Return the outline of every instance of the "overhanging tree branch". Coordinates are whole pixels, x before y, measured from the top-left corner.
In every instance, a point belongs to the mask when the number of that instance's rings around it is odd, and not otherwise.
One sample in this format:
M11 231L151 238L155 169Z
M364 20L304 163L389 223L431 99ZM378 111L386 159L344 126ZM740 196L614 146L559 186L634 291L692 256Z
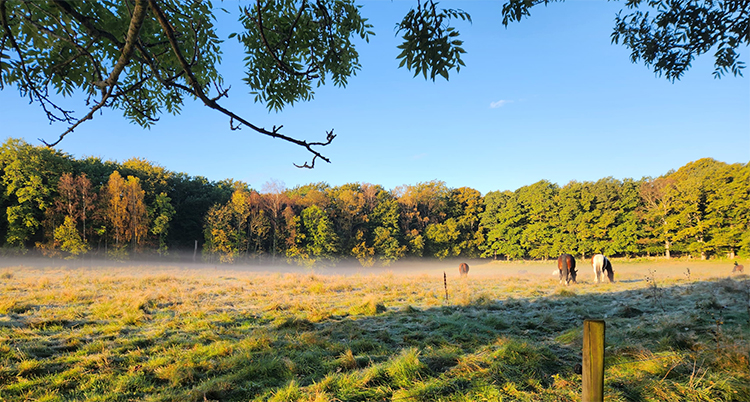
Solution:
M172 48L173 53L177 58L185 74L185 77L190 87L181 86L181 88L192 94L202 101L208 107L218 111L229 117L231 122L235 120L259 133L286 141L303 147L313 154L313 158L310 164L306 162L302 165L294 165L303 168L313 168L317 157L329 163L330 159L324 156L312 147L329 145L335 137L332 130L327 133L326 142L309 142L293 138L279 133L279 131L283 126L275 127L270 131L255 125L238 115L220 105L216 100L218 98L209 98L201 85L196 78L190 66L186 60L176 40L174 31L167 18L155 0L148 0L150 7L168 40Z
M56 146L68 134L74 130L82 123L93 118L94 113L103 107L111 96L117 83L119 76L129 62L135 49L142 24L146 14L147 9L142 0L136 0L129 27L126 40L119 58L108 78L103 81L93 84L102 89L102 99L90 110L88 114L79 120L60 135L57 141L50 143L40 139L40 141L49 147Z

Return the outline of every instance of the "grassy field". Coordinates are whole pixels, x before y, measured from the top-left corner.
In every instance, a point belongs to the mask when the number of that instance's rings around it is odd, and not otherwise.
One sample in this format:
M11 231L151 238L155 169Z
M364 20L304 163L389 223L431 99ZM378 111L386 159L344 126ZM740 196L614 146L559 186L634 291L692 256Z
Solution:
M724 261L664 260L614 261L616 283L594 284L590 266L579 261L579 284L564 287L551 275L555 262L472 262L468 278L459 278L456 262L430 262L381 268L288 269L279 273L257 268L197 266L100 265L89 263L8 264L0 269L0 400L15 401L203 401L208 400L231 401L580 401L581 377L573 371L581 356L583 319L606 320L605 401L750 401L750 281L746 275L731 274L731 263ZM442 272L447 272L447 301Z

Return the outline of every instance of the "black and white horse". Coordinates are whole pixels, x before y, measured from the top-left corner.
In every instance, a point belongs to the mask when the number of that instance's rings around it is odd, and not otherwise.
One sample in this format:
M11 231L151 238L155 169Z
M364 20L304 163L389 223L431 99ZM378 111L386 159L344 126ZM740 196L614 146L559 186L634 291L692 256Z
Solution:
M577 270L575 269L576 265L575 258L569 254L562 254L558 259L558 266L560 282L562 284L568 285L571 282L576 283Z
M601 254L597 254L592 257L592 264L595 275L595 279L596 283L600 283L604 280L603 276L605 271L610 283L614 282L614 272L610 260L605 256Z

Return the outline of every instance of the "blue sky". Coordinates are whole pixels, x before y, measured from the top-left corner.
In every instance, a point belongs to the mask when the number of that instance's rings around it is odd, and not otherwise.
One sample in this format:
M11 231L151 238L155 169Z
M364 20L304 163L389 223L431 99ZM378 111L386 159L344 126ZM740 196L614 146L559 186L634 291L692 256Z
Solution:
M442 7L463 9L472 15L473 23L455 22L465 43L467 67L447 81L427 81L397 67L398 41L393 28L414 1L363 1L362 13L375 25L376 36L358 46L362 68L346 88L327 87L318 89L315 99L271 114L263 105L255 104L242 83L242 54L233 40L228 40L221 71L232 88L227 106L256 124L267 127L283 124L285 134L311 141L322 140L331 128L338 137L322 151L333 163L317 162L314 170L294 168L309 159L307 151L283 141L266 138L248 129L230 131L228 119L190 100L180 116L165 115L148 131L127 122L118 111L107 110L69 135L57 148L78 158L90 155L121 162L132 157L144 158L171 170L216 180L233 177L259 190L269 180L281 180L288 187L317 182L339 185L355 182L380 184L387 188L439 179L452 188L467 186L481 191L510 190L544 179L563 185L572 180L591 181L610 176L618 179L660 175L706 156L729 163L750 162L750 70L742 77L727 76L713 79L713 60L710 55L697 59L682 80L671 83L643 65L630 63L628 48L609 43L615 14L624 6L621 2L573 1L532 9L532 17L504 28L500 21L501 1L442 1ZM41 110L20 97L14 88L0 92L0 115L3 121L2 138L19 137L38 145L37 137L53 141L65 127L48 124ZM237 25L232 19L223 20L221 34L225 36ZM82 99L73 99L79 117L86 113ZM743 62L750 64L748 47L740 49ZM222 4L233 11L232 1Z

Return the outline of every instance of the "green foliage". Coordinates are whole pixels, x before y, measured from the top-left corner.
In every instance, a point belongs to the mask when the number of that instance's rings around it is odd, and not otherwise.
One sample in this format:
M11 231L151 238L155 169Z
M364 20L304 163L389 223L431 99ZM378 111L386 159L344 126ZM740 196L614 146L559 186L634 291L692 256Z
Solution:
M611 37L613 43L617 44L621 43L631 49L630 61L636 63L642 60L646 66L652 67L655 73L672 81L681 78L696 57L714 50L714 75L717 79L729 72L736 76L741 76L746 64L741 59L737 49L750 44L750 35L747 28L750 24L750 4L731 0L707 1L630 0L625 3L629 13L622 10L616 15L614 28ZM534 6L563 0L510 0L503 5L502 22L506 26L511 22L530 16L530 9Z
M426 247L428 255L437 257L439 259L443 259L460 255L460 250L458 240L460 233L458 229L458 225L455 219L450 218L442 223L434 223L427 226L425 231Z
M413 71L415 77L422 73L425 79L429 76L433 82L438 74L449 80L449 71L455 68L458 73L461 66L465 66L460 54L466 53L462 46L464 42L458 39L459 33L455 28L448 25L451 18L471 21L470 15L462 10L446 9L437 9L438 3L432 0L426 0L424 4L418 0L416 9L411 9L397 26L396 34L402 33L403 43L397 47L403 51L396 58L402 59L399 65Z
M53 253L56 232L69 216L87 250L120 259L125 247L142 252L150 249L166 257L168 249L194 250L196 240L203 239L202 250L207 259L225 262L272 259L279 253L303 265L334 262L342 258L357 259L362 266L389 265L405 257L465 258L546 259L568 252L586 259L595 253L624 257L690 255L703 258L734 258L747 255L750 244L750 167L740 164L727 164L703 158L660 177L637 180L604 178L595 182L571 182L562 187L544 180L512 191L481 193L468 187L453 189L438 181L402 186L389 192L376 184L354 183L334 187L321 182L286 190L281 184L260 193L233 179L216 182L172 172L145 160L131 159L122 164L91 158L76 160L67 155L10 138L0 149L0 186L4 191L0 197L7 219L0 222L0 238L23 253L32 244L45 253Z
M86 253L90 249L89 245L84 242L79 234L74 221L71 217L66 216L62 225L55 229L54 236L55 243L59 246L60 250L67 252L73 257Z
M107 106L121 110L128 120L145 127L154 123L161 112L180 113L185 92L174 85L178 80L189 86L186 76L174 73L179 71L179 63L154 16L148 12L137 33L140 45L135 53L143 63L128 63L122 66L122 78L113 83L105 83L111 73L107 67L118 65L131 20L132 8L118 2L103 1L92 3L40 3L32 5L22 2L3 3L3 24L13 36L13 41L4 41L4 54L12 55L2 75L2 84L17 87L22 95L43 107L50 121L75 122L69 112L59 107L46 95L50 89L64 96L71 96L78 92L94 98L100 96L107 86L118 84L120 91L110 97L111 103ZM200 49L201 57L194 60L191 66L191 72L202 86L221 79L215 67L220 59L219 40L215 33L213 12L209 3L191 4L170 0L167 12L175 32L192 32L192 35L181 35L180 42L184 50ZM91 37L96 37L96 46L91 46Z
M247 75L244 80L251 89L256 101L265 103L270 110L278 110L297 101L311 100L314 94L313 87L324 85L329 75L336 86L345 86L350 76L355 75L360 68L358 53L351 39L358 37L366 40L375 33L369 30L373 27L360 14L360 7L351 0L330 0L300 3L292 0L262 2L241 8L240 21L245 31L233 35L245 46Z
M484 212L480 215L482 228L486 233L486 242L480 246L484 251L482 257L496 257L503 254L507 259L520 259L526 257L526 249L522 246L521 238L526 222L525 208L517 201L517 192L504 191L506 192L489 192L484 199L486 207Z
M151 233L157 236L159 245L158 250L158 254L167 255L167 236L169 232L169 225L175 213L175 209L171 204L171 199L163 192L157 195L153 212L154 217L151 230Z
M306 255L315 260L335 260L335 254L337 250L338 239L332 227L332 223L324 211L317 206L313 205L303 210L301 216L302 231L304 235L302 245Z
M0 149L0 167L2 171L2 179L8 204L6 211L8 225L6 241L10 246L25 247L34 240L41 240L38 230L42 225L45 211L54 203L53 199L59 178L63 171L70 169L68 156L45 147L34 147L18 139L8 139Z

